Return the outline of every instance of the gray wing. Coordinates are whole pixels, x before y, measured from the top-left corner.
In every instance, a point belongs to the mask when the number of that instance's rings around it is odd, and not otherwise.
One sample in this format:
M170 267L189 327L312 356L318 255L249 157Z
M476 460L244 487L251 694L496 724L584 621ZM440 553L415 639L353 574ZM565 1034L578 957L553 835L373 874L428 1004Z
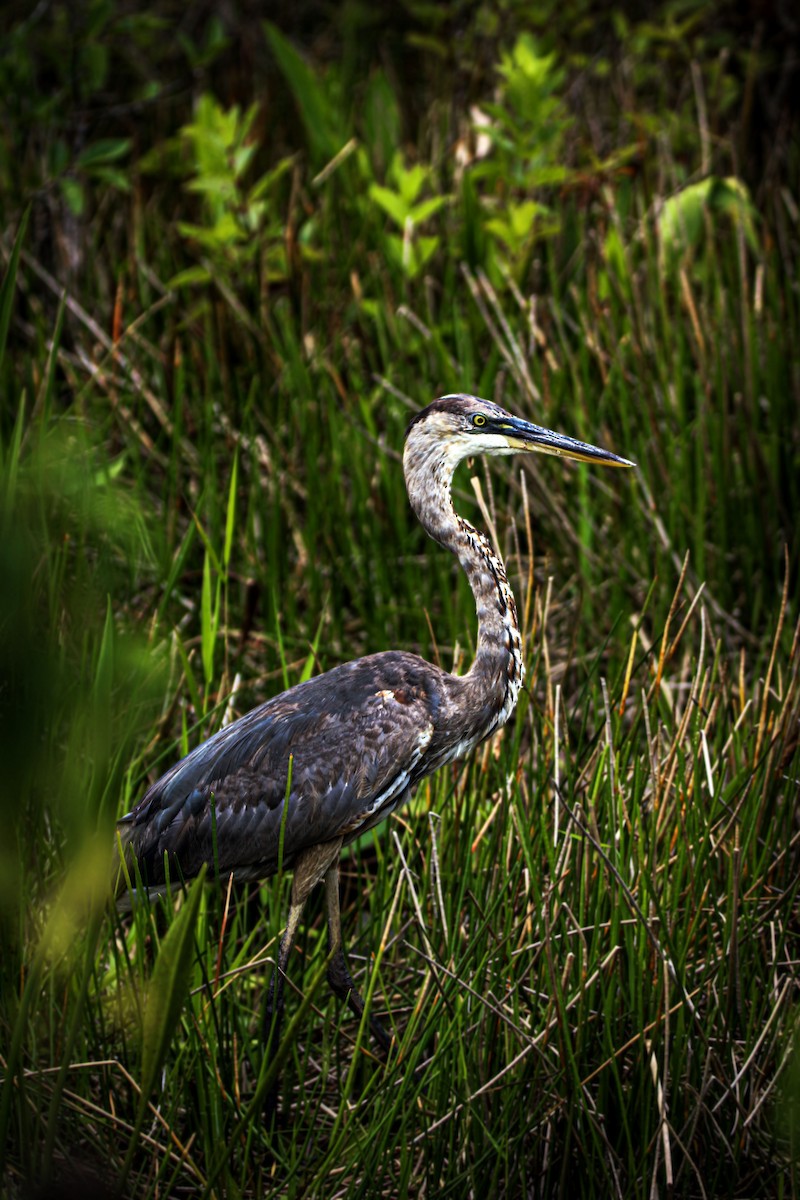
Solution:
M434 733L442 696L441 671L415 656L390 652L354 661L294 687L231 724L197 748L158 780L135 808L118 823L127 858L136 859L145 885L155 888L165 882L164 855L168 857L172 879L193 877L205 862L214 870L212 820L215 824L219 874L262 879L277 871L281 829L288 792L284 831L284 865L289 867L302 849L341 837L349 841L387 814L426 770L423 760Z

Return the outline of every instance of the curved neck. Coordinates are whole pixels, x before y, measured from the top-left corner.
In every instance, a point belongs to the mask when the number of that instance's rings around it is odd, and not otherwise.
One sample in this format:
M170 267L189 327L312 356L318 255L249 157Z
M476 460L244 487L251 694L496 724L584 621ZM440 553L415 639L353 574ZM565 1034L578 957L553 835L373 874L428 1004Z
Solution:
M404 469L409 499L414 512L429 536L456 555L468 578L475 600L478 623L478 642L476 658L464 680L480 692L482 701L489 703L489 727L483 732L485 736L504 723L513 709L524 675L521 644L515 600L508 583L504 564L494 553L488 538L454 510L451 495L452 476L461 457L445 444L431 445L413 437L413 429L404 449Z

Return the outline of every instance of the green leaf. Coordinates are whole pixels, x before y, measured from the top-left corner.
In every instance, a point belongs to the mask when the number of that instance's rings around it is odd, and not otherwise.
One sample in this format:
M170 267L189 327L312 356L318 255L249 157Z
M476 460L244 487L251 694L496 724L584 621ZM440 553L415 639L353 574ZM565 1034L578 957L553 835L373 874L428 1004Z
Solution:
M265 174L253 185L248 194L248 202L251 203L262 198L272 187L292 166L296 160L297 155L291 155L284 158L270 171Z
M209 171L188 181L185 185L185 190L219 198L222 202L229 204L234 201L237 195L237 189L235 181L227 168L223 173Z
M382 208L402 230L409 212L408 206L401 196L387 188L373 183L369 189L370 198Z
M137 1148L137 1144L147 1111L149 1099L166 1055L190 986L196 922L207 868L204 863L197 877L187 894L185 902L161 943L148 991L142 1022L142 1061L138 1110L128 1150L118 1186L120 1194L124 1194L124 1188Z
M74 216L80 216L84 213L85 201L83 186L75 179L70 177L63 177L60 181L60 187L65 200L70 210Z
M302 120L313 156L319 160L328 160L336 154L347 138L339 128L335 118L336 109L331 103L316 75L290 43L273 24L265 21L265 32L271 48L279 67L291 90Z
M211 281L212 276L210 271L206 268L201 266L194 266L179 272L168 280L166 285L168 289L174 289L185 286L199 284L206 284Z
M243 146L236 150L233 156L233 174L237 178L245 173L253 156L258 148L255 144L251 144Z
M319 661L318 653L326 617L325 610L327 602L320 616L310 651L304 664L299 677L298 682L303 682L312 677Z
M208 689L213 679L214 663L215 633L212 611L210 558L208 552L204 558L201 600L201 645L205 684Z
M686 252L694 248L698 243L703 230L703 214L709 194L714 182L714 178L710 177L685 188L665 201L658 219L658 227L662 245L665 250Z
M755 223L758 215L751 199L749 189L738 177L730 176L718 181L709 198L709 204L712 209L727 213L735 223L741 225L748 244L753 252L757 253L759 249L755 231Z
M235 531L235 514L238 476L238 447L234 456L227 503L225 537L223 555L223 565L226 575L229 567L233 538Z
M101 139L90 144L76 159L75 166L79 168L84 168L100 163L108 163L116 160L126 155L130 151L131 139Z
M94 752L102 763L107 762L112 746L112 731L111 722L116 632L110 596L107 600L106 620L103 630L92 687Z
M223 249L233 244L245 240L246 236L245 232L240 226L232 213L228 212L222 214L213 227L209 229L182 222L178 223L179 232L185 237L194 240L212 251Z
M710 176L685 188L665 201L658 218L658 229L661 246L662 264L691 256L701 243L705 232L707 213L724 213L736 224L741 226L752 249L757 249L754 227L754 210L747 186L735 177L722 178Z
M379 176L383 175L391 160L396 148L401 142L401 118L399 105L393 89L384 71L378 70L370 78L363 101L361 118L364 129L364 137L369 150L369 157L373 169Z
M130 180L121 170L100 165L92 168L89 173L92 179L101 181L107 183L118 190L125 192L130 192Z
M162 618L177 582L183 572L197 529L195 522L189 522L187 526L182 540L173 555L169 570L160 596L158 618Z
M398 153L394 158L390 172L391 178L396 182L398 190L409 209L413 205L420 193L430 173L430 169L419 163L407 169L403 166L402 156Z
M415 247L415 274L423 269L438 248L440 241L439 237L420 237L416 240Z
M75 75L81 96L88 99L92 94L105 86L108 76L109 53L107 48L99 39L95 40L88 37L83 42L77 41L76 45L80 47L78 52Z
M148 992L143 1019L142 1042L142 1070L140 1083L143 1097L147 1099L152 1091L186 998L191 978L195 927L203 890L206 868L204 863L201 871L189 890L184 904L161 943Z
M428 219L448 203L448 196L433 197L414 206L409 215L410 215L415 224L421 224Z

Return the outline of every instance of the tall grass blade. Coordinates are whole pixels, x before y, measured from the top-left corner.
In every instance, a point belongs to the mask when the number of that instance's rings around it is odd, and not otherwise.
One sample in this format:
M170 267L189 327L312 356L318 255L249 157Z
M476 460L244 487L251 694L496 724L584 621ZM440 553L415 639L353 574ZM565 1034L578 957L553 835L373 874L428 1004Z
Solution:
M223 568L226 578L228 572L236 527L236 499L238 487L238 463L239 457L238 448L234 455L226 509L226 520L223 559Z
M19 402L13 430L9 446L4 458L0 462L5 478L2 482L2 496L3 506L0 512L0 522L4 523L12 519L14 511L18 477L20 465L22 441L25 427L26 406L24 393ZM0 442L0 453L3 446Z
M23 213L12 248L7 269L0 288L0 366L3 362L13 306L19 262L31 208L27 208Z
M150 983L143 1017L140 1092L138 1111L118 1189L123 1192L135 1155L148 1108L149 1100L178 1022L190 985L196 923L203 891L206 869L205 864L189 890L181 909L161 943Z
M347 138L337 134L337 115L316 75L284 35L271 22L265 22L264 27L268 41L297 105L314 159L323 161L333 158Z
M210 557L208 552L204 555L201 597L201 649L206 695L214 680L214 658L216 639L216 631L212 599L212 589Z

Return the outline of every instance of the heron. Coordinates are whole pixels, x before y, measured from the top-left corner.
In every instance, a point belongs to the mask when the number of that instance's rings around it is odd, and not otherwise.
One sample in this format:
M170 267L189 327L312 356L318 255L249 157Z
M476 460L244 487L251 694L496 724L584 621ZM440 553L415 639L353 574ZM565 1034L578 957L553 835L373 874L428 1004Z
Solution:
M331 989L361 1019L365 1004L349 972L341 931L339 873L340 851L406 803L422 779L469 752L503 726L513 712L524 677L522 643L515 602L504 565L486 536L455 511L450 491L455 468L466 457L537 452L613 467L635 465L611 452L521 420L494 403L468 394L449 394L435 400L412 418L406 432L403 465L409 503L429 537L457 557L474 594L478 626L475 659L464 675L454 675L410 652L389 650L346 662L292 687L224 727L167 771L119 823L119 844L132 874L149 890L163 891L170 879L190 880L206 864L210 875L248 881L267 879L283 867L293 871L289 912L272 975L268 1012L279 1022L288 963L306 898L324 880L329 950L327 976ZM373 1017L370 1028L384 1051L392 1044L382 1025Z

